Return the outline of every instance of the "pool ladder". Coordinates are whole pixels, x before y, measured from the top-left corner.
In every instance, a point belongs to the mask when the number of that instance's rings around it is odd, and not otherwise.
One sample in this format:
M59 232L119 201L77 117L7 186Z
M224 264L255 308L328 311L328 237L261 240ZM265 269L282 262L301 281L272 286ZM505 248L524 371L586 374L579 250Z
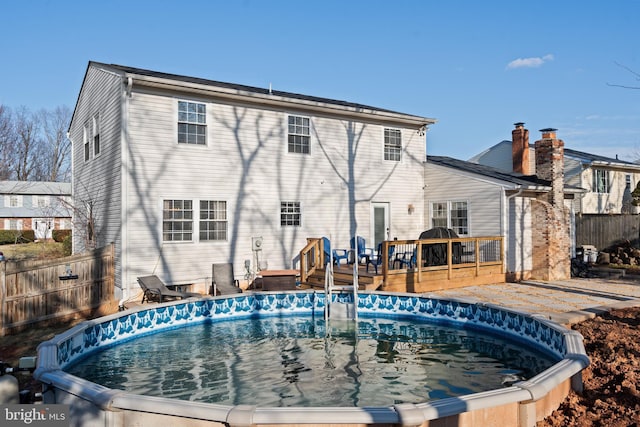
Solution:
M357 306L358 298L358 264L354 263L353 281L351 285L344 285L338 286L334 284L333 265L333 258L331 257L325 270L325 298L324 317L328 327L328 322L332 317L342 319L358 320ZM352 302L333 301L333 293L344 293L349 291L352 295Z

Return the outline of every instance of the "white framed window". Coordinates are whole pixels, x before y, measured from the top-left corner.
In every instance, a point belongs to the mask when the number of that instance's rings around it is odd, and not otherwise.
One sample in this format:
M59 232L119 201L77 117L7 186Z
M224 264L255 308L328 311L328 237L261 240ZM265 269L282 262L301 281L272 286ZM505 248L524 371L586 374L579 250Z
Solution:
M401 161L402 144L401 131L398 129L384 128L384 160L395 161Z
M83 127L83 133L84 155L84 161L86 162L90 160L91 151L91 147L89 137L89 128L87 124Z
M191 200L182 200L171 199L167 200L163 200L163 241L192 241L193 231L193 204Z
M33 195L32 198L32 206L35 208L45 208L50 206L50 197L46 195Z
M609 193L610 185L610 179L608 170L600 169L593 169L593 191L597 193Z
M23 205L23 196L21 195L9 194L11 195L5 195L5 199L4 201L5 207L10 207L15 208L24 206Z
M431 227L434 228L439 227L448 228L448 204L445 202L436 202L432 204L432 216Z
M226 201L205 200L200 200L199 223L199 241L227 241L227 236L228 223L227 218L227 205Z
M205 145L207 129L206 122L206 105L202 103L183 101L178 101L178 143L186 144Z
M468 201L440 201L431 203L431 224L433 228L438 227L443 227L452 229L459 236L469 235L469 226L468 205Z
M288 153L295 153L310 154L310 118L302 116L288 115Z
M292 226L301 226L301 206L299 201L282 201L280 208L280 222L281 226L285 227Z
M22 230L23 228L23 220L13 219L6 219L4 223L5 229L8 230Z
M100 124L99 115L95 115L93 118L92 125L93 152L94 158L100 154Z

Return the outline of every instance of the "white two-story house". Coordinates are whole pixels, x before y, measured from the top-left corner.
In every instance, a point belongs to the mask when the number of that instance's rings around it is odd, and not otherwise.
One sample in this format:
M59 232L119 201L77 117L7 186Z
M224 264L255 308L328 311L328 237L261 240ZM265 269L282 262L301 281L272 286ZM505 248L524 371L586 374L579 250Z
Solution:
M436 120L354 103L94 62L89 62L68 132L73 146L73 192L76 210L84 210L87 225L77 224L74 234L74 252L115 243L117 298L129 298L139 290L135 278L153 273L169 283L208 283L212 263L233 262L236 276L242 280L246 264L253 272L258 267L273 269L289 268L309 237L330 237L334 247L348 247L351 236L363 235L369 247L384 239L414 239L424 228L424 162L426 155L426 128Z

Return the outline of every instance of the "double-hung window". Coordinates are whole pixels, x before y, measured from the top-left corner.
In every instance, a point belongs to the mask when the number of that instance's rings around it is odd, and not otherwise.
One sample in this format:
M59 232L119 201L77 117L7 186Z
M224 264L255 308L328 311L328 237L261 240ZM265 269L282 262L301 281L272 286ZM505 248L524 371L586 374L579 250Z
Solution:
M282 201L280 211L280 222L281 226L301 226L301 209L300 202L296 201Z
M438 227L451 228L458 236L469 235L468 204L466 201L448 201L444 202L431 202L431 224L433 228Z
M609 187L610 183L609 176L609 171L602 169L593 169L593 188L594 192L599 193L609 193Z
M178 101L178 143L201 145L206 145L206 104L184 101Z
M193 232L193 209L191 200L176 200L172 199L163 201L163 241L191 241Z
M98 156L100 153L100 126L99 117L100 116L96 115L93 118L92 124L93 136L93 151L94 157Z
M84 161L86 162L90 160L91 150L91 148L89 136L89 127L87 123L83 128L83 133L84 155Z
M290 115L288 118L288 153L295 153L310 154L310 119L307 117Z
M401 161L401 156L402 146L401 131L398 129L384 128L384 160L395 161Z
M227 241L227 214L226 201L200 200L200 207L199 230L199 241Z

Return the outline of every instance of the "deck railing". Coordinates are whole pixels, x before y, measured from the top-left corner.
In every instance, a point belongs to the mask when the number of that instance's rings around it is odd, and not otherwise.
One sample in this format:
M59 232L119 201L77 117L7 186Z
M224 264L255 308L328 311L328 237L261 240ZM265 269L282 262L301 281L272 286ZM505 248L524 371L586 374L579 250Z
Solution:
M418 283L435 271L441 276L445 270L447 279L453 279L455 271L464 270L472 270L472 275L479 276L483 267L493 266L498 268L503 273L504 258L503 237L499 236L442 239L402 240L383 241L379 252L369 257L368 261L372 264L377 264L377 275L383 275L383 283L389 283L392 276L405 275L412 275ZM319 270L324 271L325 257L322 238L308 238L308 243L300 253L301 282L306 282L309 277Z

